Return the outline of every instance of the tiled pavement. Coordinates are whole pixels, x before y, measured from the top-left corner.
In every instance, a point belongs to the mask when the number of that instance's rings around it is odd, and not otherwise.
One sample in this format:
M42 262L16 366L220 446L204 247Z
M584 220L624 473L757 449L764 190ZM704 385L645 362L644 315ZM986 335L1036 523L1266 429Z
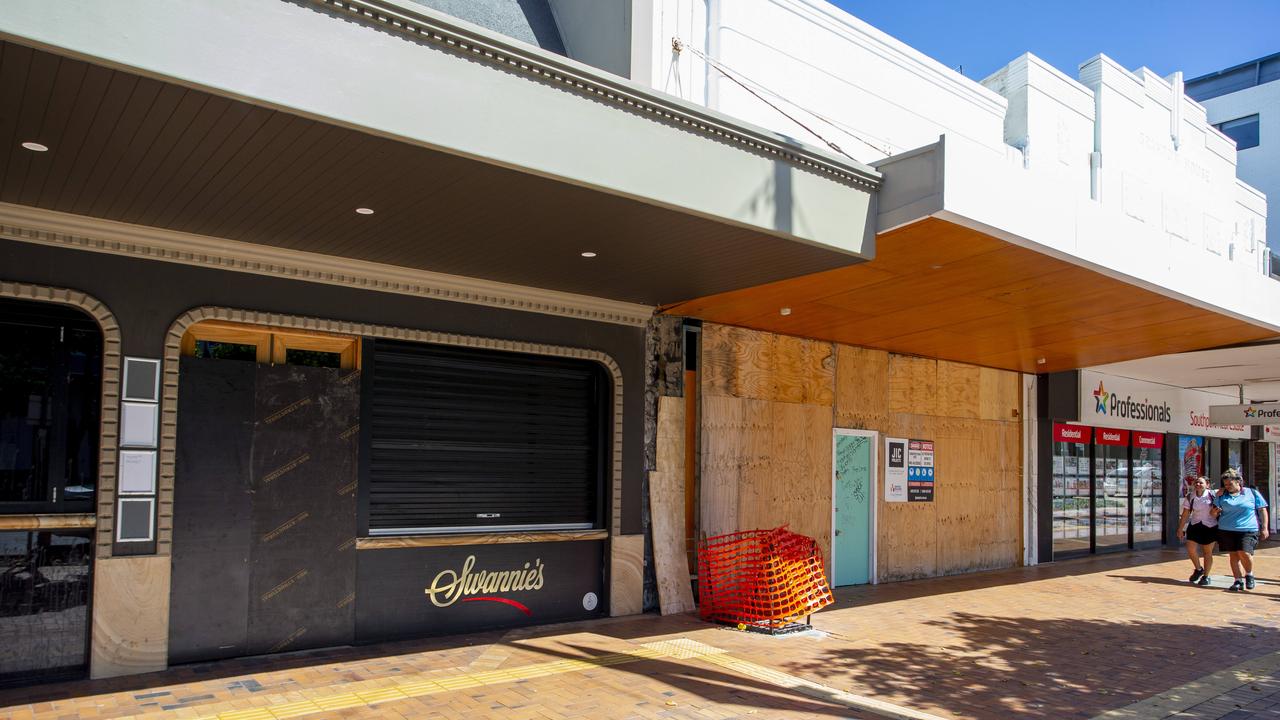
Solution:
M1259 590L1243 596L1186 584L1190 564L1173 552L1137 553L998 572L841 590L837 606L814 616L815 633L773 638L705 625L692 616L642 617L195 665L143 676L0 691L0 716L21 719L153 717L238 719L303 717L439 718L836 718L898 713L983 718L1149 717L1242 718L1280 715L1280 653L1280 547L1259 554Z

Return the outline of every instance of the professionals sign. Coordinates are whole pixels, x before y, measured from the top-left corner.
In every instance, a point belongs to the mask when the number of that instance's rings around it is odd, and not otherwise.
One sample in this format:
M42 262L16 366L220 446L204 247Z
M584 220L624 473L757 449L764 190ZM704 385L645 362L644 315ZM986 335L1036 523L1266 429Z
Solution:
M1271 425L1280 422L1280 404L1223 405L1215 405L1210 407L1210 421L1217 424L1252 425Z
M1234 396L1143 381L1087 370L1080 370L1079 422L1090 425L1128 429L1230 438L1249 438L1251 433L1243 422L1218 423L1210 417L1210 407L1235 400Z
M907 496L909 502L932 502L934 498L935 464L934 441L913 439L908 442L907 465Z

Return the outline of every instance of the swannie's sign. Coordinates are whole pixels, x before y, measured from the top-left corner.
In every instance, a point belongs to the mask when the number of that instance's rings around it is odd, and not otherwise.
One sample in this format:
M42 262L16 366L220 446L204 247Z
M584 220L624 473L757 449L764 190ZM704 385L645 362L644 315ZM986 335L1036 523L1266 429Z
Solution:
M596 618L609 611L605 574L608 540L593 539L549 542L515 542L463 545L392 547L362 550L358 558L356 585L356 640L366 642L458 633Z
M495 595L500 593L539 591L544 585L544 567L540 558L531 562L525 562L521 568L497 570L475 570L476 557L469 554L459 570L447 569L440 571L424 591L434 605L438 607L448 607L459 601L466 602L496 602L514 607L527 615L532 615L532 611L524 604L514 599Z
M1191 389L1134 379L1083 369L1079 372L1078 421L1083 424L1127 429L1232 438L1248 438L1250 430L1241 424L1217 424L1210 421L1210 406L1231 403L1235 398L1208 391Z

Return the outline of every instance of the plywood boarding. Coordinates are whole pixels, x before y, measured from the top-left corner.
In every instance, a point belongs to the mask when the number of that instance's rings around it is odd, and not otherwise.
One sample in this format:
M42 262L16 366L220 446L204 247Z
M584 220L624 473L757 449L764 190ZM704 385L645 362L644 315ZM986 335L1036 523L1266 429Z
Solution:
M879 350L837 344L835 427L858 429L878 429L884 427L889 409L889 353Z
M713 536L741 530L738 508L740 487L756 484L755 476L769 473L768 441L771 413L767 401L708 395L703 398L701 419L702 427L700 494L700 535Z
M876 261L693 300L664 308L665 312L765 331L1030 373L1059 371L1157 355L1272 338L1272 331L1152 291L946 221L931 218L879 235ZM778 311L784 305L792 310L786 317Z
M140 556L136 557L99 558L94 565L94 588L91 649L91 675L94 679L164 670L167 665L167 650L169 610L170 558L166 556Z
M614 617L643 613L643 574L644 535L616 535L610 541L610 615Z
M663 615L694 610L687 560L687 549L685 535L685 415L684 399L679 397L660 397L658 403L656 469L649 474L649 486L655 573L658 587L660 609Z
M838 347L835 417L846 426L879 430L885 436L935 440L938 480L933 503L888 503L879 498L878 573L882 582L1017 565L1021 547L1021 422L1012 415L1020 403L1019 374L964 364L903 356L863 349ZM883 396L871 385L883 377ZM873 412L880 407L886 408L884 415Z
M658 413L656 431L656 442L655 471L678 473L683 477L686 457L685 408L684 398L678 397L664 397L658 397ZM681 503L683 503L683 482L681 492Z
M702 374L704 395L823 405L832 405L835 360L832 345L828 343L720 325L706 325L703 331Z
M772 338L766 333L709 324L704 327L702 428L703 432L701 520L705 535L788 524L796 531L816 538L829 557L831 492L830 443L832 426L876 430L886 436L935 439L939 478L933 503L887 503L879 499L878 567L880 580L897 580L1016 565L1020 556L1021 478L1020 419L1014 416L1020 401L1019 373L851 346ZM820 402L795 402L798 397Z
M695 610L685 552L683 512L683 473L652 471L649 475L651 519L655 570L661 614L665 615Z
M830 548L830 477L832 409L836 360L832 344L708 324L704 329L702 367L701 534L710 535L788 525L794 531L815 538L827 554Z
M893 354L889 358L889 413L934 415L938 412L938 380L937 361L930 358L914 357Z

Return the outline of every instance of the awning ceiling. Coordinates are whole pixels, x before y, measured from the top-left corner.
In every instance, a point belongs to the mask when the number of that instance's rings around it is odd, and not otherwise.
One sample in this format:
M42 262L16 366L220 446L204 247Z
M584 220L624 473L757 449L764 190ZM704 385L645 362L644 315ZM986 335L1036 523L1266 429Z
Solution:
M0 201L191 233L618 300L657 305L846 266L859 259L844 252L362 132L10 42L2 42L0 56ZM51 148L42 154L21 148L23 141L36 141ZM375 209L373 216L355 214L357 206Z
M929 218L878 236L875 262L686 302L665 308L665 312L769 331L1033 373L1060 371L1152 356L1274 338L1271 331L939 219Z

